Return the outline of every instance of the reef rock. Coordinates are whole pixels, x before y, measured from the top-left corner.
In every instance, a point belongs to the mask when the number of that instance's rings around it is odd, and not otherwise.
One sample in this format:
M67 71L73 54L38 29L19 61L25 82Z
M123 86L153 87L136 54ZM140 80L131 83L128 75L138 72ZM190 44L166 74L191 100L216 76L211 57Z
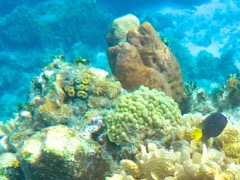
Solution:
M80 136L76 131L72 130L66 126L62 125L52 126L48 128L45 128L38 132L32 135L29 139L25 140L24 144L18 152L18 158L22 169L24 173L25 178L29 180L36 179L34 180L51 179L65 180L86 179L103 179L104 173L109 169L109 165L102 152L98 143Z
M123 88L130 90L135 90L141 85L158 89L164 91L167 95L171 96L175 100L179 102L183 96L183 82L181 70L180 66L178 62L175 57L170 50L161 40L158 34L154 29L150 23L145 22L141 25L137 26L130 26L126 34L126 40L120 40L113 32L115 28L116 21L120 22L125 22L124 19L128 18L128 16L124 16L121 21L118 19L113 22L113 26L109 33L107 38L109 46L107 53L108 55L108 61L110 66L113 73L116 77L122 84ZM116 43L112 42L116 38ZM123 26L117 25L121 28Z

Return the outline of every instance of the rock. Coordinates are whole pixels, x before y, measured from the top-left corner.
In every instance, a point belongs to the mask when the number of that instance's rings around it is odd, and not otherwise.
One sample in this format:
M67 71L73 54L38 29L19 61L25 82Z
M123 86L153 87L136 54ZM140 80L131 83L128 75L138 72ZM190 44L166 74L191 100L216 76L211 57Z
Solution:
M18 158L20 162L21 167L24 173L26 180L35 180L52 179L65 180L88 179L103 179L105 172L109 169L109 165L100 148L100 145L94 141L79 136L77 132L63 125L58 125L45 128L38 132L32 135L29 139L25 140L24 144L18 152Z
M107 37L107 41L109 46L117 45L117 44L121 42L126 41L126 36L128 32L129 29L133 27L137 27L141 24L140 23L138 19L138 18L131 14L129 14L122 17L115 19L113 23L109 33Z

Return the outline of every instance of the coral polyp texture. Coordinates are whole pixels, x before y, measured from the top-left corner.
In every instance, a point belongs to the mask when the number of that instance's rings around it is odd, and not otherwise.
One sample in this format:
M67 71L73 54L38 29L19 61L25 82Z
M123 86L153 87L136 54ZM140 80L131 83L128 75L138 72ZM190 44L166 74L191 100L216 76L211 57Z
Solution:
M107 117L106 121L107 127L107 132L110 140L118 144L126 142L130 142L135 143L139 141L146 136L150 136L155 133L161 130L166 124L170 124L175 125L179 123L181 116L181 114L177 104L171 97L167 96L164 92L154 89L150 89L147 87L142 86L137 90L121 97L117 103L116 109L112 110ZM143 132L142 133L140 138L139 131Z
M156 144L150 143L147 147L142 145L141 150L136 156L136 162L126 159L121 161L120 163L123 169L122 173L116 174L111 177L105 178L108 180L122 179L127 180L136 180L140 179L153 180L159 180L163 179L174 180L193 179L198 180L207 179L211 180L218 179L240 179L240 165L228 164L230 165L225 165L223 161L224 154L216 150L209 150L204 144L201 153L195 152L191 152L191 149L188 147L182 147L181 151L174 152L174 151L161 148L162 149L157 148Z
M161 40L158 34L151 25L150 23L146 22L141 25L138 25L139 22L137 18L132 15L126 15L114 21L108 37L108 41L109 47L107 52L109 64L113 73L122 84L123 87L128 90L135 90L141 85L161 90L178 102L183 98L183 80L180 65L170 50ZM128 27L128 30L121 28L123 27Z

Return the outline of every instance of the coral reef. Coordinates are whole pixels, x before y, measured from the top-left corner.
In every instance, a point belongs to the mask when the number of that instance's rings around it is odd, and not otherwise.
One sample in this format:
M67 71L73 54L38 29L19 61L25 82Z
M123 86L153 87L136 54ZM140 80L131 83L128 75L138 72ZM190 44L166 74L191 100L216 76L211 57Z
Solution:
M69 2L61 3L49 2L48 5L41 3L38 4L39 8L33 8L36 4L27 7L26 2L21 2L22 6L18 6L11 12L5 16L1 17L0 30L1 43L2 47L14 49L19 49L24 47L26 49L47 47L51 49L58 47L66 48L73 45L77 42L80 41L89 46L94 47L104 43L104 37L107 32L108 24L113 18L111 14L103 7L98 5L92 1L84 0L80 2ZM48 18L42 15L46 13L54 18ZM76 24L82 25L80 30ZM102 30L96 32L96 28ZM25 34L26 30L27 31L32 33ZM65 39L65 34L69 38ZM61 25L57 23L61 21ZM40 16L43 18L36 18ZM62 43L56 43L60 41Z
M5 138L11 152L16 152L23 142L36 131L46 127L61 124L67 125L83 132L87 125L93 128L92 133L101 129L102 125L98 124L97 126L93 123L91 118L84 118L87 112L94 108L97 115L102 116L106 113L106 110L115 106L115 102L122 92L121 89L121 84L113 77L105 71L94 68L88 68L84 65L80 64L77 65L66 62L63 55L55 57L54 61L49 65L44 67L44 70L39 77L34 78L32 85L30 96L30 101L20 107L15 120L18 126L13 128L9 136L7 132L1 135L8 135ZM74 95L70 93L69 88L67 90L66 86L71 87L70 90L74 91Z
M14 130L16 125L16 120L14 119L12 119L8 121L4 124L3 122L0 122L0 136L4 136L8 135Z
M229 76L225 83L222 84L219 88L215 89L213 93L212 94L212 102L213 100L215 107L216 105L220 112L221 111L225 109L229 109L238 107L240 104L240 74L238 73L237 73Z
M188 147L183 147L180 152L176 152L168 150L161 148L159 150L155 144L150 143L147 147L142 145L141 148L141 152L136 155L137 162L129 160L122 160L121 165L124 170L121 174L112 176L112 178L108 177L107 180L122 179L132 180L139 179L154 180L167 179L171 180L194 179L198 180L205 179L239 179L240 175L239 171L240 169L240 165L228 164L230 165L225 166L223 162L223 153L216 151L218 150L208 149L204 144L201 153L195 152L191 152Z
M118 144L125 143L135 143L146 137L156 133L162 129L166 124L171 124L175 125L179 123L181 115L177 105L172 98L168 97L162 92L155 89L150 89L147 87L141 86L139 89L120 98L115 109L109 113L106 120L107 128L107 132L110 140ZM143 133L138 134L140 130Z
M176 59L172 53L166 45L162 42L157 33L151 25L150 23L146 22L136 28L137 22L136 18L132 18L132 15L128 15L116 20L117 22L113 21L113 28L108 35L108 39L110 47L108 49L108 58L109 64L113 73L116 77L122 84L123 87L128 90L133 90L137 89L140 85L144 85L148 87L155 88L164 91L167 95L171 96L175 100L179 102L183 96L183 83L181 71L180 67ZM128 31L124 30L118 30L125 34L126 39L125 42L122 34L120 38L115 36L112 31L116 32L115 24L119 24L117 27L125 26L127 19L132 19L127 27L129 27ZM116 42L111 42L116 38ZM124 23L120 26L119 23ZM115 43L120 42L119 45Z
M122 84L109 73L99 69L87 67L86 59L78 58L74 64L67 62L64 55L54 56L53 63L45 67L40 75L33 79L28 101L24 104L19 104L15 119L5 124L0 124L0 179L20 180L25 179L57 179L61 180L82 179L105 179L138 180L142 179L149 180L159 179L174 180L193 180L240 179L240 161L239 84L240 79L238 74L230 76L226 83L213 94L209 94L194 83L190 83L185 86L187 96L183 97L183 86L181 70L176 59L167 46L168 42L164 38L160 38L149 22L141 25L138 19L132 14L115 20L107 37L109 46L108 53L109 63L116 78L120 80ZM194 131L199 128L205 133L209 131L208 137L196 142ZM203 63L202 58L215 59L209 53L201 52L197 64L199 66ZM217 110L221 110L221 114L227 124L225 130L220 123L218 113L206 116ZM81 1L83 10L87 7L98 10L87 1ZM177 103L185 109L184 113L191 112L182 116ZM135 90L129 93L122 89L122 85L128 90ZM75 14L75 10L71 10L70 16ZM65 8L73 7L74 2ZM64 18L65 14L61 13L59 17ZM73 18L74 23L81 21ZM51 11L58 12L57 7ZM214 66L207 69L213 71Z
M25 176L28 179L34 179L38 180L43 179L57 179L61 180L80 179L101 179L104 177L104 173L109 169L109 165L106 158L101 150L100 146L95 142L89 139L87 139L78 134L76 131L72 130L66 126L60 125L56 126L52 126L48 128L43 128L41 131L37 132L25 141L23 146L19 150L17 153L18 158Z
M207 114L217 110L218 108L214 106L215 102L211 100L212 95L208 93L202 88L200 88L198 87L196 82L190 81L192 82L185 83L184 85L184 89L185 95L182 101L179 105L179 107L181 110L181 111L183 114L191 112L191 113L195 113L200 112L204 114Z

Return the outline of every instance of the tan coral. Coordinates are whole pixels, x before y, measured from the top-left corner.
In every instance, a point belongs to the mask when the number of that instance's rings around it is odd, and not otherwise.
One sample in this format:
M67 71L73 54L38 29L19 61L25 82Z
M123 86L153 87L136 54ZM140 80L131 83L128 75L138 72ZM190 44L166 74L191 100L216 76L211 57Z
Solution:
M101 96L91 96L88 101L88 106L92 108L101 107L101 106L106 104L106 100L107 101L105 97Z
M128 160L122 160L121 164L124 168L123 167L125 174L121 173L120 177L125 177L122 179L129 179L129 175L133 179L156 180L160 180L164 179L171 180L181 180L185 179L198 180L216 180L214 179L224 180L222 179L228 180L232 179L236 176L239 176L240 165L230 164L226 165L224 161L224 157L223 153L211 148L207 148L207 146L203 144L201 153L191 152L191 148L187 147L183 147L182 152L176 152L162 148L157 148L156 144L149 143L148 147L141 145L141 151L136 156L137 161L135 162ZM117 177L116 173L113 177ZM140 173L140 177L136 175ZM112 178L107 178L110 180ZM135 168L137 171L135 172ZM194 153L195 155L191 154Z
M61 101L63 103L66 96L66 95L63 89L62 90L63 84L63 77L59 74L57 74L56 78L56 82L55 80L54 85L57 93L59 96L59 98Z
M124 159L126 160L122 160L120 163L124 170L131 174L133 177L137 179L141 177L142 176L141 174L141 170L139 166L134 162L130 160Z
M239 126L237 125L234 126L231 124L230 123L219 137L217 137L216 142L220 144L218 145L222 145L221 146L226 155L229 159L231 162L231 160L236 163L239 164L240 164L240 153L239 155L240 149L240 135Z
M60 102L56 101L50 99L49 96L46 96L45 98L45 102L44 104L39 106L38 111L39 114L47 113L51 114L55 116L60 116L65 118L69 117L70 113L71 115L72 110L71 106L67 104L61 104Z
M110 98L111 99L116 98L121 92L121 86L120 82L116 81L111 81L105 78L103 79L99 79L95 80L94 84L93 82L92 90L93 94L100 96L106 96Z

